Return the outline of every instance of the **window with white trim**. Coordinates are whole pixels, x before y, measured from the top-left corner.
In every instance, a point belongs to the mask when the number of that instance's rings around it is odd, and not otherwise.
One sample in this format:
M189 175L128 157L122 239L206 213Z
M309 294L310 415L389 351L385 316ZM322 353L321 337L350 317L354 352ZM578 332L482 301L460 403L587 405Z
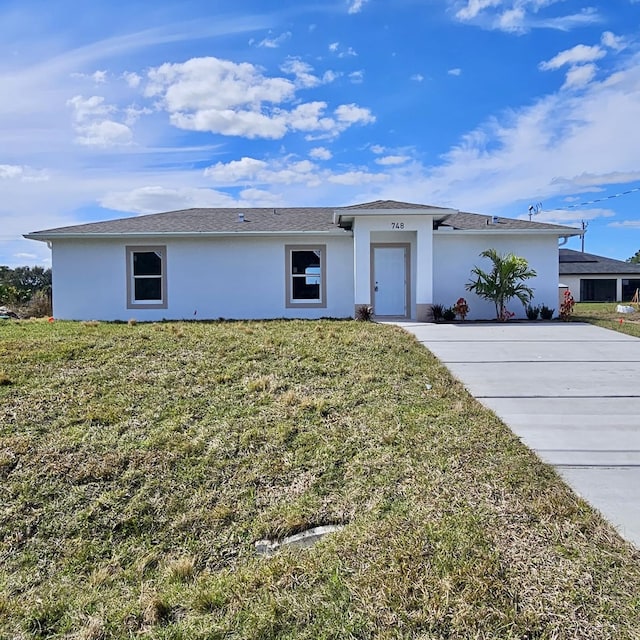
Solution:
M286 260L286 307L326 307L326 245L287 245L285 248Z
M166 263L166 246L139 246L126 248L127 258L127 308L167 308Z

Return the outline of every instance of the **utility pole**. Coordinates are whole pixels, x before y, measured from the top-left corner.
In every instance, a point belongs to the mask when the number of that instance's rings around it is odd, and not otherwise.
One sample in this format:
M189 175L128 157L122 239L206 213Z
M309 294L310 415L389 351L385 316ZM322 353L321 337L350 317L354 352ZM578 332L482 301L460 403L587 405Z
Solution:
M581 220L582 233L581 234L581 251L583 254L585 250L584 248L584 244L585 236L589 223L584 220Z

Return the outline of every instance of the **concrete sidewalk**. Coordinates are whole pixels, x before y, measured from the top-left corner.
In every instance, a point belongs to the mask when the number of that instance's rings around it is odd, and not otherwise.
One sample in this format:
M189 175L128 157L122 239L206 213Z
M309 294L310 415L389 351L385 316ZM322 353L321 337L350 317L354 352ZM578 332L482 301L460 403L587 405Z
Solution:
M494 323L430 324L399 322L399 326L414 334L422 344L435 354L480 402L492 410L531 448L545 461L553 465L571 487L616 526L622 536L640 548L640 339L586 324L574 323Z

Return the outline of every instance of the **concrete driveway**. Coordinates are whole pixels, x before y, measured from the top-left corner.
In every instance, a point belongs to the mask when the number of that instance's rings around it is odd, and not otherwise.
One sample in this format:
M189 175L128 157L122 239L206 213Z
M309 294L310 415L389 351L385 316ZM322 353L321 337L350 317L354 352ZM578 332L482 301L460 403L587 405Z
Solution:
M640 339L581 323L498 323L428 324L400 322L399 326L414 334L422 344L435 354L480 402L492 410L543 460L553 465L569 485L616 526L622 536L640 548Z

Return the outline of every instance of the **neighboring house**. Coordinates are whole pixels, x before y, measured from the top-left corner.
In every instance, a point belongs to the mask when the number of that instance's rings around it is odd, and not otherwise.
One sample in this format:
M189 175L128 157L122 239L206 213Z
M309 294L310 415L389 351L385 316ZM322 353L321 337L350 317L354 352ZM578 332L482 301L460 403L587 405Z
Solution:
M295 318L352 317L359 305L372 305L376 318L430 320L432 303L450 305L463 295L469 302L471 318L491 318L496 313L492 304L464 290L474 265L489 269L490 263L478 255L489 248L524 256L538 276L528 283L535 289L535 303L557 307L558 275L558 238L579 235L580 230L568 227L461 212L452 209L390 201L379 201L347 207L190 209L52 229L26 234L27 238L48 242L52 249L54 316L63 319L137 320L235 318ZM523 317L521 304L514 302L511 310Z
M630 301L640 286L640 264L629 263L605 257L568 249L559 249L559 272L561 283L568 287L576 301Z

